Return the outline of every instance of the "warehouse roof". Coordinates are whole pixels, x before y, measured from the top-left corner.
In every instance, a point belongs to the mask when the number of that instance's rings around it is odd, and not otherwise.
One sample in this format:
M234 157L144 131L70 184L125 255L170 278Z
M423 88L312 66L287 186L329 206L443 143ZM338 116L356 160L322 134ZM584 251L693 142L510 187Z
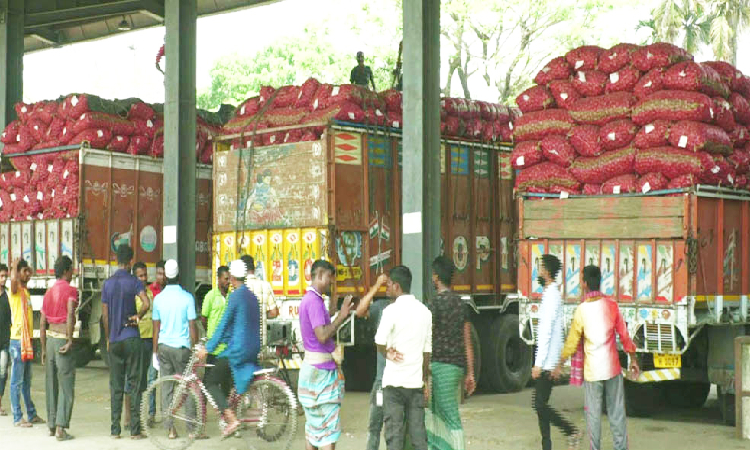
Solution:
M98 39L129 31L163 25L165 12L164 0L26 0L25 5L25 25L24 52L30 52L90 40ZM227 12L275 2L280 0L197 0L198 16L204 16Z

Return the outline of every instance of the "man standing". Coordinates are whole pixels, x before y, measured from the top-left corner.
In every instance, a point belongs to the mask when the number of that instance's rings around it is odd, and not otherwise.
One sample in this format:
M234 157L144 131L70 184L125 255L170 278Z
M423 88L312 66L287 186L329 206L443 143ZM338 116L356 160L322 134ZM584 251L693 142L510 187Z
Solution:
M153 347L154 361L154 366L160 369L162 377L183 373L191 355L191 349L198 339L196 320L195 302L193 296L179 285L179 269L176 261L171 259L165 262L165 274L167 281L167 285L161 293L154 298L154 305L152 315L154 331ZM169 385L167 389L162 390L162 405L170 405L173 385ZM172 423L168 423L169 435L170 440L179 437Z
M5 391L10 365L9 349L11 325L11 311L5 286L8 276L8 267L4 264L0 264L0 416L7 416L7 412L2 407L2 398Z
M377 355L377 365L376 376L371 390L368 433L366 450L377 450L380 446L380 437L383 426L383 402L382 379L383 373L385 366L385 356L378 352ZM356 310L356 316L361 318L369 316L376 330L378 328L382 315L383 310L390 304L390 300L386 298L379 299L373 303L374 298L382 287L387 283L388 278L386 274L381 274L378 278L376 282L365 296L360 300Z
M156 264L155 281L149 285L149 287L154 297L158 295L164 289L166 285L165 266L165 260L159 260Z
M58 441L74 439L65 431L70 425L74 400L74 391L76 366L73 354L73 332L75 324L75 310L78 303L78 290L70 284L73 273L73 262L67 255L56 259L54 270L57 281L44 295L40 321L40 336L42 364L46 364L46 394L47 416L50 436L55 436Z
M13 262L11 272L11 293L9 297L12 324L11 328L9 349L12 363L10 386L11 390L11 404L14 426L28 428L37 423L45 423L38 415L30 394L32 370L33 349L30 348L33 322L33 313L27 284L31 276L31 270L26 261L17 257ZM24 421L20 403L22 395L29 421Z
M640 369L636 360L636 348L629 335L618 306L612 299L604 297L599 291L601 280L600 268L593 266L585 266L583 273L583 285L585 300L575 311L569 334L564 346L560 362L555 370L554 377L558 376L562 368L562 363L566 360L577 350L579 342L583 338L585 359L584 364L584 390L587 427L589 434L591 450L600 450L602 401L606 400L607 411L614 442L614 450L624 450L628 449L623 379L617 346L615 332L618 336L623 348L630 358L630 372L636 377Z
M258 278L255 274L255 263L253 257L249 255L245 255L240 258L246 265L248 272L246 283L249 290L255 294L261 306L266 313L266 317L270 319L277 317L279 314L279 306L275 299L273 289L271 285L268 281Z
M544 288L539 315L537 338L537 349L535 361L531 376L536 380L533 401L533 406L537 413L542 440L542 450L551 450L550 422L559 428L568 439L569 448L577 448L580 441L580 434L573 425L548 404L554 382L551 373L559 361L564 339L564 320L562 299L558 285L555 281L562 265L555 255L546 254L542 256L539 284Z
M432 280L437 292L437 296L430 306L432 317L432 360L431 364L432 386L432 393L426 425L429 448L456 450L465 449L463 430L458 408L459 394L464 386L468 395L472 394L476 387L474 372L474 355L471 340L471 319L473 305L462 300L460 296L450 290L454 267L453 262L445 256L440 256L432 262Z
M153 334L152 312L154 295L150 286L146 288L146 293L151 303L146 313L138 324L139 333L141 340L141 377L140 382L142 395L151 383L156 380L158 373L152 364ZM136 262L133 266L133 273L136 278L142 282L144 286L148 286L147 277L147 266L142 262ZM156 413L155 394L152 392L149 399L149 417L148 422L149 426L153 426L155 413ZM136 309L139 310L143 307L140 297L135 297ZM126 417L129 417L129 395L126 399Z
M364 53L360 51L356 53L356 58L358 65L351 70L350 79L350 84L355 84L367 88L371 84L374 91L377 91L375 84L371 68L364 64L365 60Z
M132 275L130 269L133 256L133 249L128 244L121 244L117 250L118 269L104 284L102 291L103 322L108 343L111 401L111 437L119 440L121 431L121 417L126 377L131 380L130 427L131 439L142 439L140 424L141 361L142 347L137 323L144 317L151 306L151 302L141 281ZM137 311L135 301L137 295L141 300L141 308Z
M312 285L303 297L299 309L300 329L305 350L305 358L299 373L298 394L300 402L305 412L306 420L305 430L306 436L306 449L334 450L341 434L340 413L344 383L332 354L336 346L334 338L338 329L348 317L351 307L351 295L345 298L338 315L332 323L329 311L336 312L335 299L331 298L327 309L323 294L330 295L330 290L335 274L335 269L329 261L318 260L313 263L311 270Z
M428 450L425 426L425 402L429 394L428 376L432 349L432 315L427 307L409 293L412 281L411 271L405 266L397 266L390 270L386 294L396 300L384 310L375 338L378 351L386 356L386 365L384 370L382 383L384 390L384 416L387 450L402 450L407 427L412 446L417 450Z
M217 270L217 286L206 294L203 301L201 311L201 321L203 326L206 331L206 338L210 339L213 335L224 314L227 304L227 299L229 292L230 281L229 270L228 266L220 266ZM207 358L207 363L214 366L216 358L226 347L225 345L219 345ZM209 366L206 370L206 379L211 369Z

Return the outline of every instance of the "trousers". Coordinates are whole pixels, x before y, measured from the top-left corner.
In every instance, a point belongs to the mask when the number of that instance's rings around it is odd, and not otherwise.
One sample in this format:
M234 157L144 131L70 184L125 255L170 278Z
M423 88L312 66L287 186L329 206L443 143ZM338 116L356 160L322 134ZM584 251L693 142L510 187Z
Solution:
M533 406L536 411L538 418L539 427L542 439L542 450L551 450L552 446L551 441L551 424L560 429L565 436L571 436L576 432L576 428L553 408L548 403L552 392L553 382L549 372L545 371L535 382L535 391L533 397Z
M366 450L378 450L380 446L381 434L383 427L384 418L383 403L383 397L380 398L381 402L378 406L377 392L380 391L382 396L382 387L381 380L375 380L371 391L370 398L369 423L368 428L368 438L366 446Z
M46 389L47 423L49 428L54 430L56 426L69 429L74 401L74 392L76 369L75 359L73 355L74 349L69 350L65 355L58 352L66 343L66 339L54 338L47 338L46 345L46 359L45 363L46 381L45 385Z
M110 343L109 354L111 406L111 435L119 436L121 432L121 416L126 384L126 375L131 388L129 394L131 399L130 406L131 413L130 428L131 437L141 433L140 408L141 392L140 388L141 374L141 345L140 338L132 337L122 341Z
M602 402L606 401L608 418L613 439L613 450L627 450L628 444L626 425L626 417L623 376L619 374L612 379L601 381L584 381L585 411L588 432L592 450L600 450L602 406Z
M414 450L428 450L425 423L425 405L423 389L419 388L415 389L387 386L384 390L384 421L387 450L403 450L406 433L408 432Z
M30 390L32 378L32 366L31 361L22 361L21 348L21 340L11 340L9 349L12 365L10 379L11 401L11 406L14 424L21 421L23 417L21 403L21 396L26 407L28 420L31 421L37 414L35 406L31 398Z

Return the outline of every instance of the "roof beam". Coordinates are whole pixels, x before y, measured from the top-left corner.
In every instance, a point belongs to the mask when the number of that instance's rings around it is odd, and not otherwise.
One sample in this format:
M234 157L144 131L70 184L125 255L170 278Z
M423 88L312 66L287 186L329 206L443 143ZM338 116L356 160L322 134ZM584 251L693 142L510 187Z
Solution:
M60 37L60 32L52 31L48 29L42 28L35 28L37 29L27 30L26 34L46 44L54 46L58 46L62 45Z
M114 16L144 12L153 17L153 15L163 20L164 14L164 7L163 3L157 0L123 0L119 1L112 1L96 5L82 6L73 8L47 11L27 14L25 18L25 28L35 28L54 25L61 25L84 21L89 21L93 19L102 19Z

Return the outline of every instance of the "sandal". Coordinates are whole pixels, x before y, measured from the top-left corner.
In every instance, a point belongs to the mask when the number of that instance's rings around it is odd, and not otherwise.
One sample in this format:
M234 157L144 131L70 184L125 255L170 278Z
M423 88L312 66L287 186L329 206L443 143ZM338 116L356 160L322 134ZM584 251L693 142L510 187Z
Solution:
M47 422L38 416L33 417L30 422L32 424L43 424Z
M173 428L169 430L168 439L173 440L178 438L178 435L175 429Z
M7 416L8 414L6 410L4 410L1 406L0 409L0 416Z
M133 440L141 440L146 438L147 437L143 434L136 434L138 435L134 435L130 436L130 439Z
M30 428L33 426L32 423L28 422L24 420L20 420L20 421L14 423L14 426L17 427L26 428Z
M73 436L69 434L65 431L63 429L62 434L57 434L56 436L56 440L59 441L65 441L74 439L74 436Z
M240 425L240 424L239 420L235 422L227 425L227 427L222 431L223 437L223 439L226 439L230 437L235 434L235 433L238 429Z

